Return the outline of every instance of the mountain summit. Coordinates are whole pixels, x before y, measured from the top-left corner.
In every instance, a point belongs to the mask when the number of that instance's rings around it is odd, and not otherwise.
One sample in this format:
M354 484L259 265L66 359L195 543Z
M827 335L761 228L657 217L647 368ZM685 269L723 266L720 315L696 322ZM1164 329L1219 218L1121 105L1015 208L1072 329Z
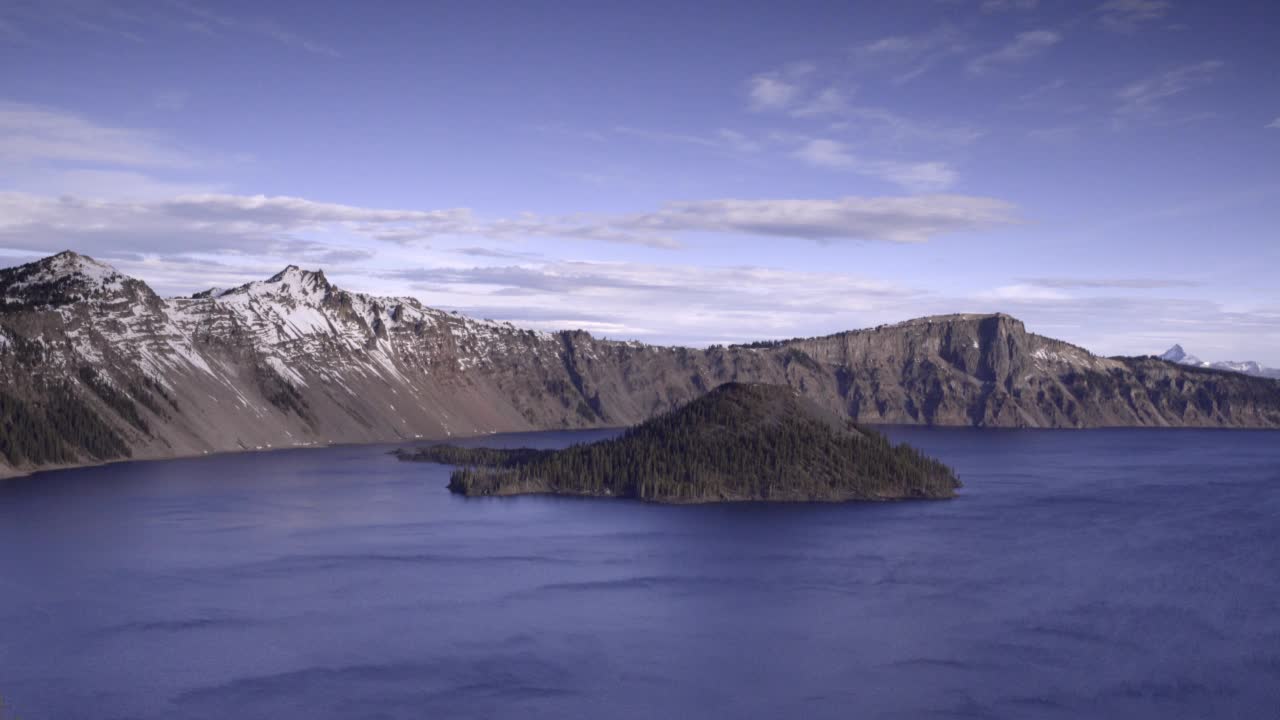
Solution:
M65 251L29 264L0 270L0 300L6 308L26 308L55 307L88 300L114 299L131 286L135 290L144 286L138 281L128 278L109 265L72 251Z
M130 457L157 457L342 442L370 442L522 430L632 425L679 406L726 382L759 382L792 387L831 413L863 422L1008 427L1176 426L1280 427L1280 383L1144 358L1104 358L1073 345L1032 333L1010 315L946 315L820 337L694 349L601 340L581 331L539 332L443 312L406 297L381 297L344 291L319 273L290 266L268 279L189 297L161 299L146 284L84 256L62 253L0 273L0 472Z
M1188 355L1180 344L1176 344L1158 357L1164 360L1192 365L1198 365L1202 363L1198 358Z

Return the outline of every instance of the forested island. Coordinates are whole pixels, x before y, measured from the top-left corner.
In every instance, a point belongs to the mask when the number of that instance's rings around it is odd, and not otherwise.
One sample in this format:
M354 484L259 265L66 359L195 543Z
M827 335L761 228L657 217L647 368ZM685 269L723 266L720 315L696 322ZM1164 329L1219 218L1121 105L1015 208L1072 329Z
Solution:
M637 425L616 438L557 450L469 448L441 445L397 453L402 460L442 463L459 466L451 475L449 490L468 496L547 494L629 498L664 503L729 502L733 501L832 502L863 500L936 499L953 497L961 482L949 467L904 444L894 445L880 433L828 412L790 388L778 385L727 383L681 407Z

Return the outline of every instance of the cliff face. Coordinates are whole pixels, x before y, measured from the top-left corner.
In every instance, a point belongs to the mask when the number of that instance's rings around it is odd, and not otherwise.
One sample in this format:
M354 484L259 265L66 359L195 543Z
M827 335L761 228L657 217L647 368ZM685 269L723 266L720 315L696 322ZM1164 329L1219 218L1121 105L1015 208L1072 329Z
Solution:
M602 340L583 332L540 333L427 308L411 298L375 297L336 289L321 273L290 267L266 281L186 298L160 298L147 286L87 257L65 253L0 273L0 472L124 457L164 457L207 452L541 429L633 425L731 381L790 385L825 407L864 422L1017 427L1179 426L1280 427L1280 382L1154 360L1099 358L1076 346L1028 333L1021 322L1004 315L941 316L819 338L695 350Z
M801 350L825 367L833 368L844 410L864 422L1012 427L1195 426L1218 427L1277 427L1280 384L1228 372L1194 371L1152 358L1103 358L1065 342L1029 333L1021 321L1001 314L942 316L786 344Z

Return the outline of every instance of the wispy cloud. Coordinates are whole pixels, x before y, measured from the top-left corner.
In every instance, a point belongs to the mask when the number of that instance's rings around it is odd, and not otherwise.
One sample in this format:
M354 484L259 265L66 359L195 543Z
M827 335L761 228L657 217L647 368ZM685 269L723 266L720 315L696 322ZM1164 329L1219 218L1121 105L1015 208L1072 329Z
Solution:
M444 252L470 257L511 260L536 260L542 257L540 253L520 252L503 250L485 247L469 246L449 249Z
M848 197L836 199L712 200L673 202L648 212L601 216L520 216L492 219L479 218L470 209L424 210L381 209L311 201L302 198L203 194L149 202L92 200L0 192L0 248L53 251L70 246L89 252L129 252L152 253L291 251L314 247L319 237L412 244L439 238L479 237L507 241L544 237L645 245L666 248L679 247L681 234L701 232L833 242L837 241L922 242L938 236L997 227L1017 221L1012 205L992 198L957 195L901 197Z
M634 137L660 143L682 144L740 153L754 153L761 149L760 143L741 132L725 128L718 129L714 134L702 135L649 130L627 126L618 126L613 130L620 135Z
M751 108L756 111L781 110L790 107L799 99L805 78L813 73L815 67L808 63L792 63L779 70L756 74L749 79L747 85L748 102Z
M940 162L901 162L878 160L865 160L857 156L846 143L826 138L812 138L804 141L794 153L795 157L815 167L850 171L879 178L917 192L934 192L948 188L955 183L956 173L948 164Z
M843 131L858 135L864 143L881 142L900 145L906 142L955 145L969 144L982 135L980 131L968 127L940 124L910 117L885 107L854 101L859 87L835 73L810 63L793 63L781 69L752 77L747 84L752 88L750 108L756 112L784 115L799 121L824 122L828 130ZM896 36L884 38L855 49L854 55L873 65L882 62L893 64L904 60L914 62L935 52L939 38L951 38L951 32L945 28L940 32L914 36ZM685 138L706 144L723 142L723 138Z
M1099 21L1105 29L1115 32L1133 32L1145 24L1159 20L1165 16L1173 5L1167 0L1108 0L1098 7Z
M1278 117L1266 126L1267 129L1280 129L1280 117Z
M50 29L67 32L86 33L112 37L134 43L143 42L147 18L120 3L88 3L75 0L43 0L39 2L0 2L0 34L30 45L40 44L39 36L42 31Z
M340 59L341 54L336 50L320 42L302 35L272 20L262 17L236 17L216 12L203 5L185 0L168 0L168 3L186 16L185 28L209 34L228 33L248 34L266 38L284 45L316 54Z
M828 139L817 138L809 140L802 145L795 153L796 157L814 166L830 168L850 168L856 163L856 159L849 150L846 144Z
M791 114L797 118L844 114L851 110L846 92L837 87L827 87L800 103L792 109Z
M239 17L218 12L203 4L188 0L170 0L139 4L132 3L86 2L79 0L42 0L38 2L16 2L0 3L0 34L32 42L40 30L51 29L67 32L91 33L112 36L140 44L155 36L179 33L195 33L212 37L227 35L252 35L303 51L336 58L341 56L335 49L270 19L256 15Z
M1143 354L1161 351L1176 341L1219 351L1224 357L1243 347L1274 347L1280 340L1280 314L1273 309L1229 310L1214 302L1148 294L1092 294L1074 297L1069 290L1024 280L969 294L943 295L918 288L841 273L789 271L757 267L707 267L622 263L541 262L497 267L421 268L397 272L427 304L445 305L467 313L549 330L578 327L613 337L630 337L695 345L823 334L937 313L1005 311L1025 320L1032 330L1078 343L1101 354Z
M1061 41L1061 36L1056 32L1048 30L1034 30L1017 34L1010 42L996 50L979 56L970 61L966 67L971 74L983 74L997 67L1013 65L1034 58Z
M1118 278L1082 278L1060 277L1023 278L1022 283L1037 287L1059 289L1135 289L1140 290L1196 287L1203 286L1203 282L1181 279L1140 277Z
M1009 203L991 198L957 195L926 195L907 197L847 197L830 200L813 199L749 200L728 199L671 203L654 212L620 218L621 227L650 228L671 232L682 231L713 232L826 241L859 240L908 243L922 242L941 235L991 228L1018 221Z
M887 74L892 82L900 84L915 80L936 67L967 51L968 43L966 33L951 25L943 25L922 33L887 36L854 48L853 57L856 64L861 70L879 75Z
M852 317L913 296L917 291L888 283L837 273L787 271L769 268L584 262L550 262L519 265L462 268L432 267L396 271L394 278L409 282L413 291L429 302L440 301L467 313L549 330L579 327L613 337L659 338L694 345L813 333L853 322Z
M0 101L0 160L12 163L52 162L114 165L118 166L184 168L195 164L195 158L155 132L103 126L78 115L35 105Z
M871 137L877 137L894 144L919 143L955 146L969 145L983 136L983 130L956 124L939 124L910 117L886 108L871 106L855 106L847 109L841 116L851 125L850 129Z
M160 179L151 174L130 169L106 168L17 168L0 166L0 187L11 185L20 186L24 192L38 195L78 197L97 200L132 201L151 201L168 199L175 196L222 192L225 188L217 183L196 181Z
M1116 94L1120 104L1117 111L1121 116L1150 115L1160 110L1167 101L1192 89L1209 84L1226 64L1219 60L1210 60L1176 68L1130 84L1120 89Z

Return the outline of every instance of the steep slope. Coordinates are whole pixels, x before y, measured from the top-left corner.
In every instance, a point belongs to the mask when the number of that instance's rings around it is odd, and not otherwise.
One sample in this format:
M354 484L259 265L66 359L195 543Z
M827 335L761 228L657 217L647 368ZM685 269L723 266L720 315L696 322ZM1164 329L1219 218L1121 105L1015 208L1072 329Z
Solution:
M892 446L883 435L828 412L787 386L726 383L688 404L640 424L616 438L554 451L470 449L439 445L400 455L402 460L436 462L463 465L452 473L449 489L466 496L544 493L634 499L672 503L740 501L826 501L951 498L960 484L952 470L904 445Z
M1110 425L1280 427L1280 383L1150 359L1099 358L1076 346L1028 333L1021 322L1004 315L947 315L818 338L703 349L675 348L602 340L580 331L536 332L428 308L411 298L378 297L342 291L319 273L290 266L270 279L184 298L161 299L146 285L92 259L67 252L0 273L0 472L131 457L146 458L334 442L388 441L501 431L631 425L680 405L727 381L791 385L828 410L866 422L1021 427L1093 427Z

